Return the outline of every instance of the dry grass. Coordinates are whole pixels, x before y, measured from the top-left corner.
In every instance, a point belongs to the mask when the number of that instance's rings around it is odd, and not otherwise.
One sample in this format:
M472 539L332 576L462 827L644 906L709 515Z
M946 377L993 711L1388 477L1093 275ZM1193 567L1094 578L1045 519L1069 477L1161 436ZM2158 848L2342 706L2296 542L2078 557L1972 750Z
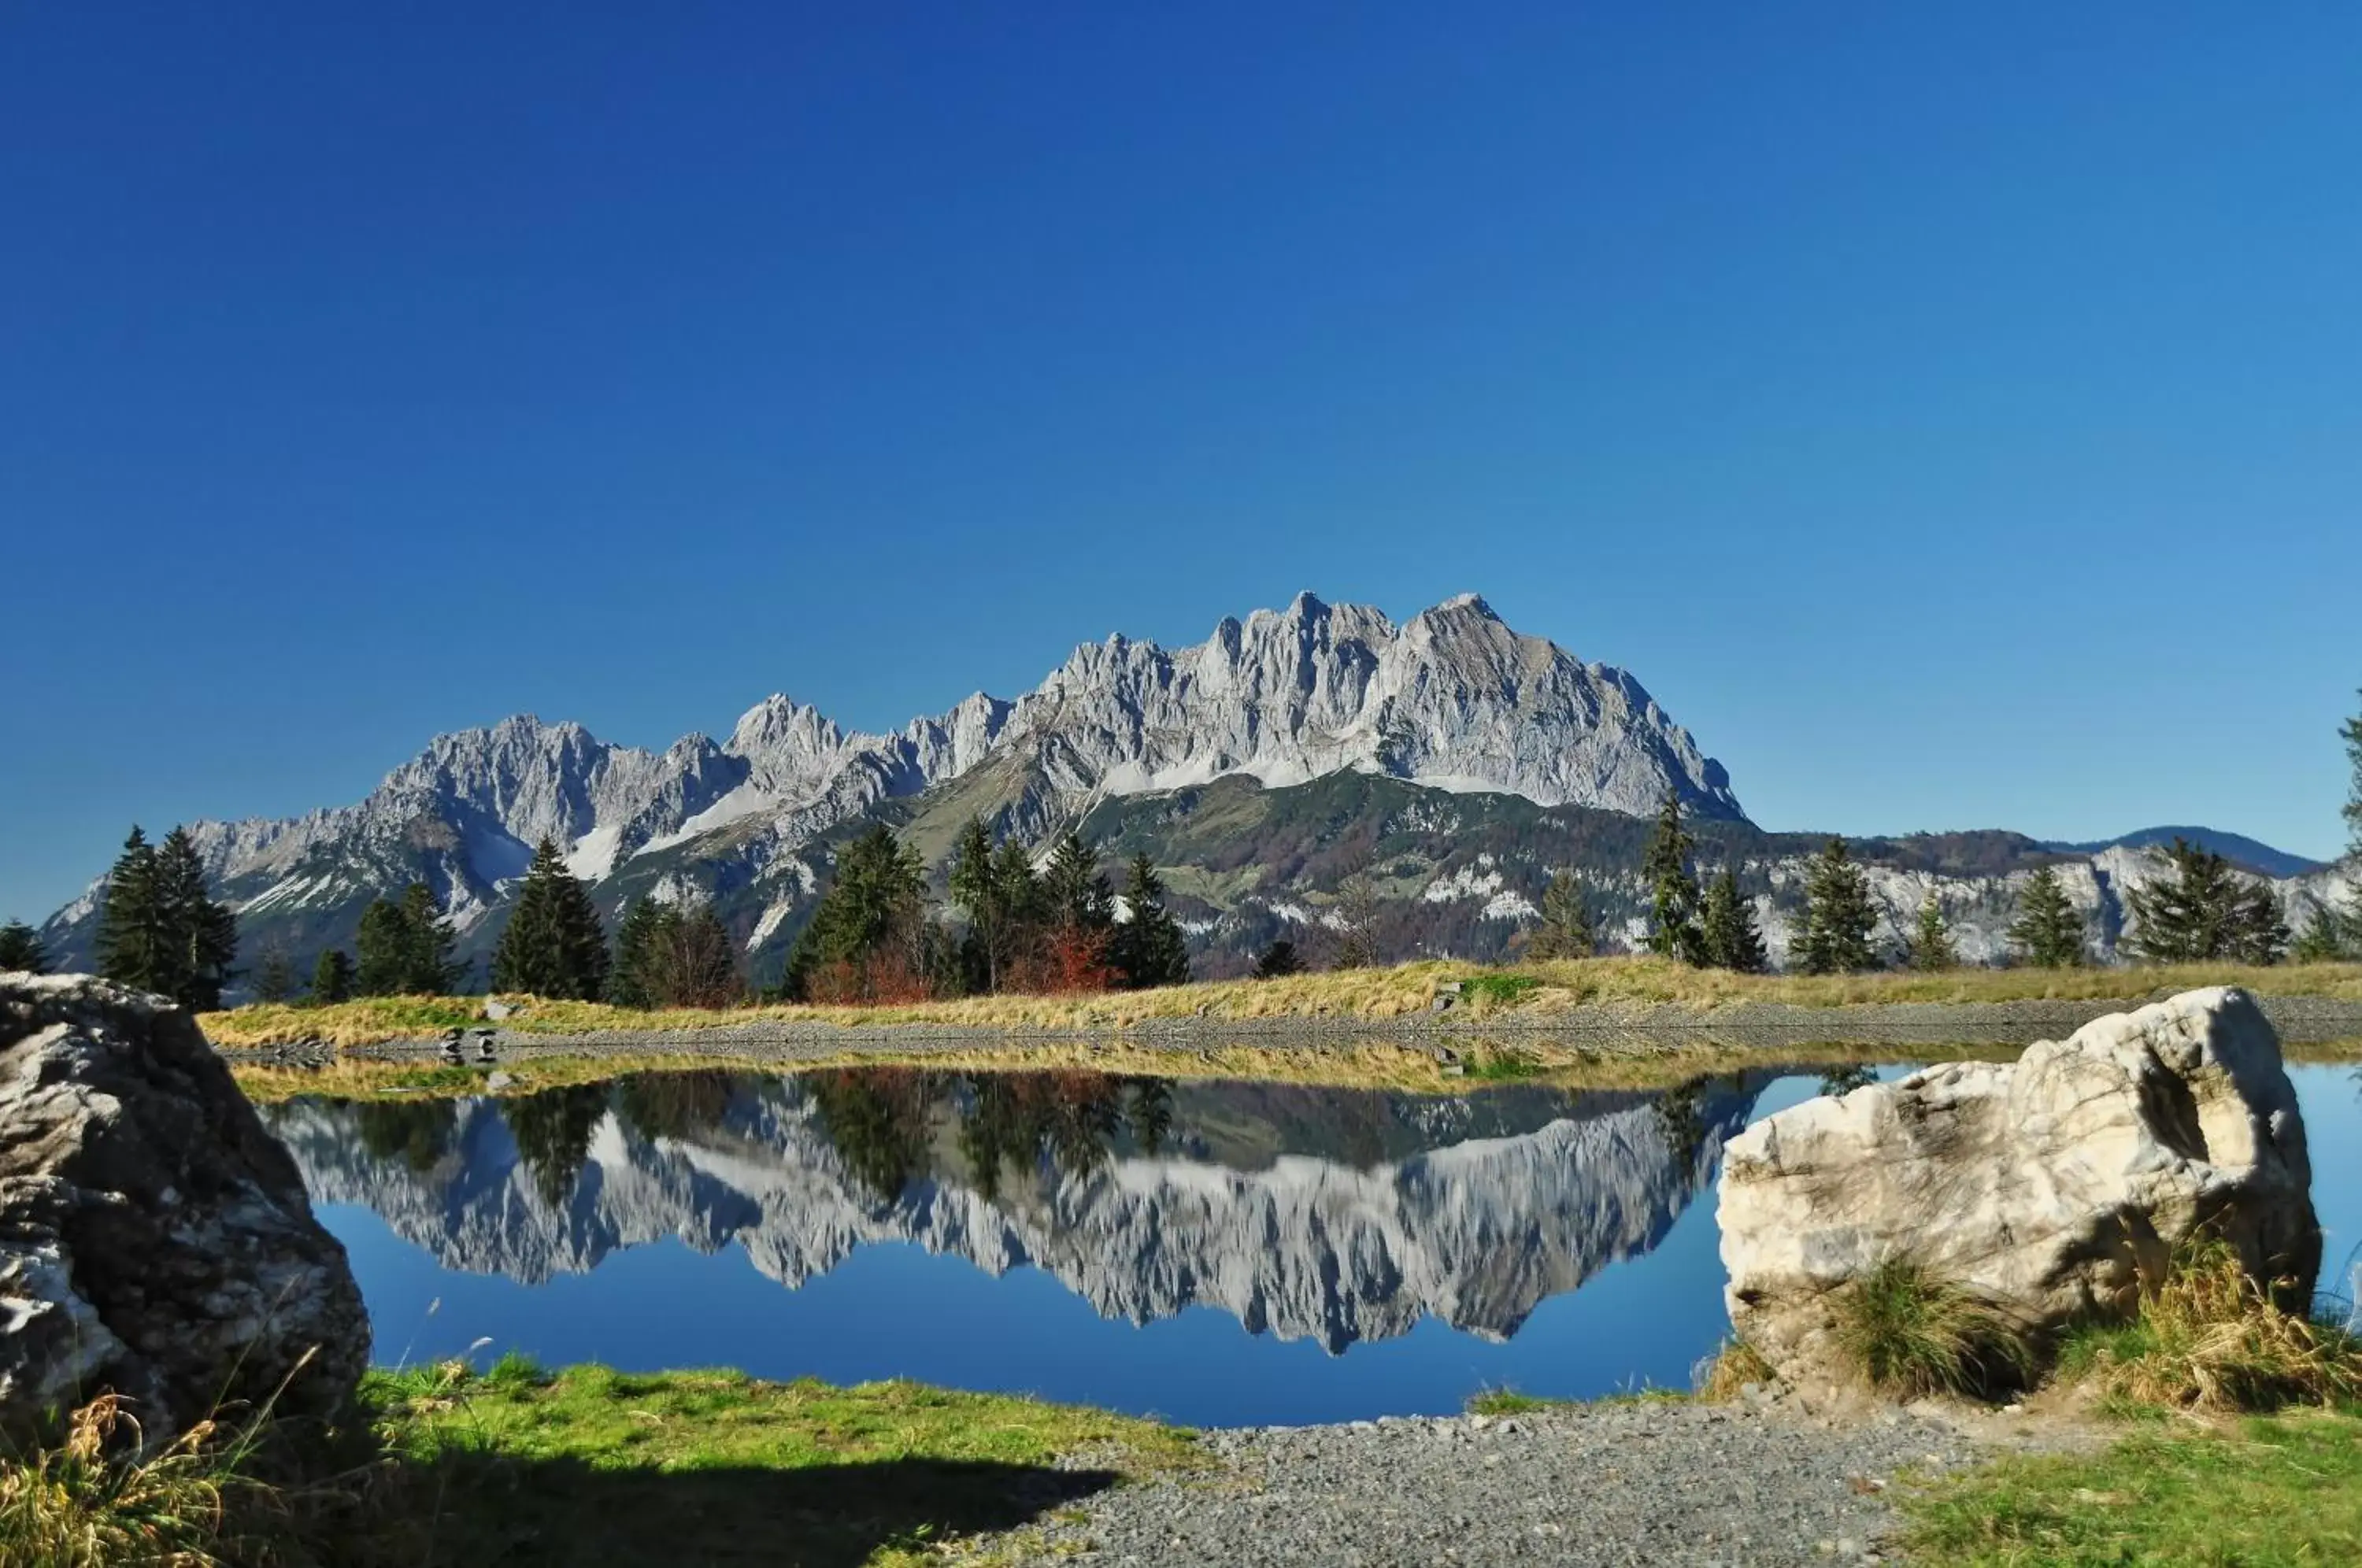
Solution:
M592 1053L508 1051L499 1065L511 1079L500 1091L490 1090L484 1070L345 1055L308 1071L233 1060L231 1072L250 1099L264 1104L311 1094L335 1097L519 1095L635 1074L712 1069L765 1074L862 1066L906 1066L964 1073L1071 1070L1185 1079L1239 1079L1436 1094L1463 1092L1488 1083L1515 1081L1573 1090L1664 1088L1703 1077L1768 1069L1819 1071L1831 1065L1918 1058L2009 1060L2016 1047L1965 1044L1931 1052L1889 1045L1813 1044L1771 1050L1703 1041L1606 1049L1523 1038L1512 1043L1453 1038L1462 1071L1453 1077L1426 1044L1360 1040L1288 1046L1237 1044L1162 1049L1117 1038L1105 1043L1017 1043L935 1050L877 1047L791 1056L691 1049Z
M2208 1238L2184 1248L2128 1324L2086 1327L2069 1336L2058 1353L2061 1380L2089 1382L2112 1401L2140 1408L2227 1412L2267 1412L2292 1405L2330 1406L2362 1400L2362 1344L2349 1330L2284 1311L2243 1267L2235 1251L2218 1239Z
M1856 976L1754 976L1694 968L1656 957L1606 957L1527 965L1507 972L1447 961L1425 961L1390 968L1324 972L1266 981L1215 981L1144 991L1069 996L982 997L891 1006L767 1006L722 1010L635 1011L591 1003L521 999L526 1010L503 1024L512 1033L687 1031L766 1022L848 1028L911 1025L995 1031L1108 1032L1164 1021L1340 1020L1381 1022L1425 1014L1440 984L1475 980L1463 1001L1463 1016L1529 1023L1586 1009L1622 1010L1672 1008L1710 1014L1717 1009L1763 1003L1828 1009L1891 1003L1987 1003L2017 1000L2142 1000L2208 985L2237 984L2261 993L2362 1000L2362 964L2255 966L2193 965L2133 969L1966 969L1939 973L1886 972ZM324 1008L264 1003L202 1018L208 1037L228 1047L281 1043L314 1037L345 1046L422 1038L480 1021L480 998L370 998Z
M1892 1259L1849 1283L1836 1294L1832 1328L1837 1347L1872 1388L1908 1398L1940 1393L1987 1396L2024 1385L2031 1373L2033 1358L2024 1335L2007 1315L1971 1291L1937 1276L1908 1259Z
M1732 1339L1707 1363L1697 1381L1699 1397L1711 1402L1727 1402L1738 1398L1744 1387L1750 1384L1767 1386L1777 1380L1777 1372L1762 1355L1743 1340Z

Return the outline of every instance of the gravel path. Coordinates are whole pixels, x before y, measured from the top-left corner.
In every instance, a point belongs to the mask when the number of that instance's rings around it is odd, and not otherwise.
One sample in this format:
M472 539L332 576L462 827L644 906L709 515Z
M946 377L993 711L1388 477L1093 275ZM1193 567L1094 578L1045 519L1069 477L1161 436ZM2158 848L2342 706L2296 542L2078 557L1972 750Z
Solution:
M981 1546L1024 1562L1054 1559L1101 1564L1213 1565L1308 1564L1319 1568L1502 1563L1746 1565L1881 1561L1880 1542L1895 1527L1885 1487L1906 1467L1929 1474L1969 1463L1977 1448L1952 1428L1897 1410L1851 1425L1826 1426L1783 1408L1649 1400L1575 1406L1508 1418L1396 1419L1339 1426L1213 1431L1204 1439L1213 1470L1120 1487L1087 1501L1076 1514Z

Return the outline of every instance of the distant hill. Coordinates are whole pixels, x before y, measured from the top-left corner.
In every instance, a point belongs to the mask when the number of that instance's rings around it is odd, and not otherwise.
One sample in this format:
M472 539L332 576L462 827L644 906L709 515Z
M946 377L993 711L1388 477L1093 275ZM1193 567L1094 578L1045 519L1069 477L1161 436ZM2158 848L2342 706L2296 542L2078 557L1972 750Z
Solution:
M2085 843L2053 842L2045 846L2064 853L2092 855L2117 848L2138 850L2169 844L2178 837L2223 856L2247 870L2279 879L2306 876L2325 869L2325 864L2280 850L2243 835L2200 826L2170 825L2146 828L2106 841Z

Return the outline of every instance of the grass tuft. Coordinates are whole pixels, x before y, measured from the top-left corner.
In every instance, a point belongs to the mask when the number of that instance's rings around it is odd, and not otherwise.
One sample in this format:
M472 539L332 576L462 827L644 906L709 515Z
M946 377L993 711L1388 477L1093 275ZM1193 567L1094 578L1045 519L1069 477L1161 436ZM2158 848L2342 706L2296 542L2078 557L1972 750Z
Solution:
M2328 1406L2362 1399L2362 1343L2344 1326L2312 1320L2282 1309L2244 1267L2234 1249L2218 1238L2208 1237L2181 1250L2163 1279L2143 1297L2137 1315L2128 1323L2080 1325L2061 1342L2058 1370L2061 1381L2089 1383L2115 1407L2260 1413L2295 1405Z
M1963 1286L1940 1279L1915 1262L1899 1258L1887 1261L1836 1292L1833 1332L1838 1350L1873 1388L1907 1398L1939 1393L1989 1397L2023 1386L2032 1371L2032 1355L2025 1336L2004 1312Z
M1743 1388L1750 1384L1767 1387L1777 1381L1777 1373L1771 1364L1745 1340L1733 1338L1726 1342L1720 1350L1704 1365L1697 1378L1699 1397L1712 1402L1727 1402L1739 1397Z

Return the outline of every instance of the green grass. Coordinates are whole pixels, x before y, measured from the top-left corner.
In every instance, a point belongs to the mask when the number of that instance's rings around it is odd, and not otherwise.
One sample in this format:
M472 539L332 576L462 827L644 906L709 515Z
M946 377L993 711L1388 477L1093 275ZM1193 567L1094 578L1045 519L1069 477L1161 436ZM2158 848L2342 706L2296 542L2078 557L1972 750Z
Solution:
M1933 1393L1987 1395L2020 1385L2030 1374L2032 1358L2025 1339L2003 1315L1967 1289L1936 1277L1908 1259L1887 1261L1843 1287L1835 1300L1833 1329L1837 1345L1872 1387L1910 1397Z
M1469 1414L1496 1418L1516 1416L1561 1407L1570 1402L1529 1395L1509 1386L1483 1389L1467 1399L1466 1409Z
M167 1562L178 1568L442 1568L593 1562L628 1568L792 1562L817 1568L935 1561L938 1548L979 1532L1015 1529L1131 1477L1197 1463L1190 1433L1097 1410L890 1382L852 1387L767 1383L726 1371L630 1375L590 1364L551 1375L513 1354L479 1375L459 1364L369 1376L356 1418L337 1430L286 1422L260 1435L243 1430L194 1440L141 1461L104 1441L113 1407L96 1407L52 1446L0 1460L0 1562L72 1568Z
M1914 1562L1978 1568L2064 1565L2217 1568L2292 1568L2362 1562L2362 1413L2307 1411L2250 1419L2225 1429L2143 1430L2098 1453L2004 1458L1904 1497L1907 1549Z

